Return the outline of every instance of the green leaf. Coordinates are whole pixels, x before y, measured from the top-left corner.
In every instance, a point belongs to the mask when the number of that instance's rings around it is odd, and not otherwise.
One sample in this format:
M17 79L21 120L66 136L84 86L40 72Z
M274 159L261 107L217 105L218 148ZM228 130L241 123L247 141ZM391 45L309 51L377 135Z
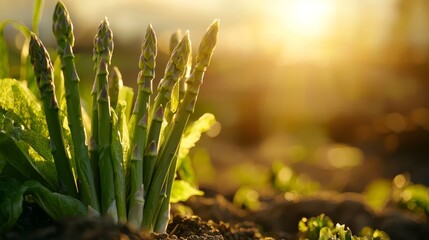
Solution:
M192 164L191 158L188 155L181 160L181 164L179 168L178 169L178 174L180 175L180 179L181 179L187 182L191 185L192 185L196 186L197 184L196 176L194 168Z
M338 233L340 240L351 240L352 238L352 234L350 229L348 227L347 230L344 224L342 225L337 223L336 225L336 229Z
M259 193L255 190L247 186L241 186L236 192L234 196L233 201L234 205L240 208L244 206L244 207L252 210L256 210L259 209L261 204L259 198Z
M118 101L116 111L116 113L118 117L118 129L120 140L122 145L122 149L124 158L125 160L127 155L130 150L130 139L128 129L128 125L126 116L126 112L129 105L128 106L126 102L122 100Z
M182 180L177 180L173 182L172 191L170 201L172 203L176 203L180 201L185 201L192 196L199 195L197 196L201 196L205 193L190 185L189 183Z
M46 123L45 117L41 106L39 101L35 97L28 89L23 87L20 82L14 79L7 78L5 79L0 79L0 89L2 89L2 94L0 94L0 111L6 112L10 118L11 118L16 122L18 122L23 125L25 129L30 129L34 131L47 138L49 136Z
M55 93L58 103L61 109L64 109L63 106L66 106L65 92L64 87L64 77L61 68L61 57L59 56L55 58L54 65L54 77Z
M57 220L67 217L78 216L86 216L87 210L83 203L76 199L69 196L51 192L50 190L40 184L39 182L32 180L21 183L12 178L0 177L0 232L10 229L14 226L22 212L22 204L24 200L24 195L31 194L36 202L54 219Z
M39 26L42 10L43 10L44 0L36 0L34 1L33 16L32 25L32 29L34 33L38 34L38 24Z
M118 102L122 100L126 102L126 107L127 105L125 112L127 122L131 121L130 120L133 103L134 92L133 88L125 86L121 86L119 87Z
M30 61L29 54L29 44L30 40L26 39L21 49L21 55L20 76L20 80L24 80L27 84L28 89L38 98L40 98L40 94L39 91L35 77L33 68Z
M0 152L3 160L9 164L19 172L27 179L34 179L39 181L52 190L57 189L58 184L54 162L51 153L50 155L49 140L32 131L22 129L17 127L9 132L3 131L5 130L0 131Z
M195 146L195 144L200 138L202 133L207 131L215 124L216 120L213 114L209 113L206 113L202 116L196 121L189 126L184 133L180 146L179 153L178 157L179 161L188 155L190 149Z
M171 103L170 108L171 112L175 113L178 107L179 103L179 98L180 82L177 82L174 86L172 90L171 99Z
M85 205L80 201L70 196L52 192L38 182L33 180L31 180L24 183L27 188L26 193L32 194L35 200L41 208L47 212L47 214L55 220L61 219L65 217L80 216L85 216L87 212Z
M9 52L8 47L6 41L4 37L4 24L0 25L0 79L3 78L9 77Z
M10 20L6 20L1 22L0 23L0 81L2 77L3 78L9 77L9 53L7 44L4 37L4 30L7 25L10 25L20 32L25 36L26 40L30 40L30 31L27 26L24 25L16 21Z
M22 208L23 196L27 188L15 180L10 178L0 178L0 233L13 227L18 219L22 212Z
M335 239L334 236L331 231L328 227L323 227L320 231L318 240L328 240Z
M23 34L26 39L30 39L30 33L31 33L30 29L26 26L16 21L12 20L7 20L0 22L0 31L2 31L3 32L6 25L10 25L20 32L22 34Z

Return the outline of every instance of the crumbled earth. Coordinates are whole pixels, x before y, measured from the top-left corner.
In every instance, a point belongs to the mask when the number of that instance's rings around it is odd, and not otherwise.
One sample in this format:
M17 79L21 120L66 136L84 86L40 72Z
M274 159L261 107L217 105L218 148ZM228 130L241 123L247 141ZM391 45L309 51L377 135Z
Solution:
M358 194L339 194L296 199L286 199L280 196L267 199L263 202L261 209L256 211L251 211L237 208L222 195L215 195L211 197L194 197L186 202L186 206L176 204L172 212L174 216L169 223L166 234L152 234L134 230L123 224L115 224L108 218L73 218L56 222L51 219L36 205L26 204L18 225L10 232L0 235L0 239L11 240L70 240L74 239L90 240L94 239L149 240L190 239L215 240L230 239L234 240L259 239L296 239L297 229L297 224L302 217L310 217L325 213L334 221L346 225L356 234L365 226L379 229L388 233L393 240L414 240L429 239L429 224L427 219L414 215L409 212L392 207L382 212L375 212L364 203ZM182 211L188 207L191 211Z
M52 220L35 205L27 206L25 212L19 220L19 224L13 230L2 235L0 235L0 239L9 240L95 240L103 239L104 240L168 240L172 239L209 240L217 240L230 239L235 240L258 239L263 239L257 228L251 223L236 224L232 225L222 222L216 223L213 221L204 221L200 218L196 216L185 216L177 215L173 217L168 226L166 234L153 234L141 231L137 231L124 224L115 224L111 219L105 218L74 218L66 219L57 222ZM33 218L43 220L38 223Z
M200 216L203 220L210 219L217 221L221 220L224 215L230 223L239 223L245 221L250 221L258 227L264 236L268 236L278 239L296 239L298 227L298 223L302 217L310 218L324 213L328 216L336 223L344 224L350 228L354 234L359 233L362 228L367 226L384 231L389 234L392 240L416 240L429 239L429 225L427 217L414 215L408 211L402 210L395 207L390 207L381 212L376 212L364 203L361 195L353 193L349 194L332 194L322 195L315 197L310 197L291 199L286 199L282 196L268 199L264 202L262 208L256 211L246 211L241 209L237 209L227 200L221 194L213 198L197 197L192 198L186 203L196 215Z

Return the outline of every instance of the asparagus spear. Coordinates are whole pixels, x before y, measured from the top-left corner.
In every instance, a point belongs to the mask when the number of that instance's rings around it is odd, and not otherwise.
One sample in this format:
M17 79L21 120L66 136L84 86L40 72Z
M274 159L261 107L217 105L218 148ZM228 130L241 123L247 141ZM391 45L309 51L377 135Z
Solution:
M74 179L70 165L70 160L66 153L60 120L58 111L59 109L55 94L55 87L53 81L53 67L48 53L42 43L34 33L31 33L31 37L29 51L31 63L33 66L36 78L37 84L39 88L41 97L43 104L50 137L50 143L51 149L54 159L58 177L59 185L59 192L70 195L70 196L77 197L77 191Z
M92 111L91 126L91 130L89 144L89 149L90 161L93 172L93 174L95 182L95 187L96 191L100 196L100 177L98 165L99 156L98 149L98 112L97 93L98 85L97 76L94 81L93 86L91 92L92 102L92 106L91 113Z
M174 49L170 58L167 64L164 76L161 80L158 87L158 93L154 101L153 106L151 106L151 109L150 120L160 105L164 106L169 102L171 98L171 94L174 86L185 73L188 60L191 54L191 45L189 37L189 32L187 31L185 35L178 45Z
M138 149L138 153L142 155L131 158L130 177L130 210L129 215L131 214L131 210L134 209L134 204L138 204L135 200L134 196L137 194L143 183L143 152L145 148L147 129L147 108L150 95L152 92L152 81L155 75L155 60L157 53L157 40L153 29L151 25L149 25L146 30L145 39L142 45L139 66L140 70L137 81L139 90L133 112L134 123L132 140L131 141L131 145Z
M169 218L170 218L170 211L171 207L170 202L172 187L174 180L176 172L176 168L178 155L176 151L176 154L173 156L172 163L169 170L166 183L164 183L163 189L165 189L165 198L163 198L161 204L154 227L154 231L159 233L163 233L166 232L167 227Z
M99 130L98 121L99 117L98 104L98 95L100 91L102 83L99 82L97 73L96 75L91 93L92 97L92 110L91 129L90 144L89 148L90 154L90 159L96 181L97 192L101 193L100 192L100 187L99 182L100 176L98 163L99 159ZM93 59L94 65L94 69L96 73L100 63L100 60L103 59L107 65L110 65L113 48L114 47L112 37L113 39L112 31L109 29L107 19L104 19L98 28L96 36L94 38Z
M144 192L144 187L140 180L135 178L140 177L135 170L139 164L142 164L143 158L143 154L139 144L135 144L132 151L131 156L130 163L131 161L131 166L130 170L131 172L130 176L131 186L134 184L141 182L140 183L134 192L130 192L130 203L128 215L128 220L132 225L136 227L140 226L143 219Z
M185 71L184 75L180 78L173 88L171 96L171 100L168 102L164 112L164 118L165 122L170 123L172 122L173 114L177 111L177 107L178 103L180 103L183 98L185 91L185 80L189 75L190 70L192 63L192 56L193 55L189 54L188 61L186 66L184 70ZM171 36L170 43L170 50L172 55L174 50L178 43L178 39L180 36L178 31ZM172 124L167 124L163 129L160 135L160 146L164 142L166 133L168 133L171 128Z
M100 177L101 205L101 213L111 215L115 220L117 217L117 212L115 196L115 191L114 176L111 155L111 130L110 101L108 93L108 65L110 64L113 50L113 35L110 29L107 19L104 19L99 26L95 41L96 61L98 62L97 73L97 77L98 86L97 90L98 94L97 98L98 106L98 125L99 129L98 134L98 146L99 160L98 164Z
M146 146L147 146L144 158L143 167L144 171L143 180L145 193L147 193L153 173L156 162L156 157L159 144L159 140L160 134L163 118L163 108L161 105L156 112L154 117L152 120L151 126L147 137Z
M86 205L91 206L94 210L99 211L99 205L93 174L90 163L85 133L83 125L79 89L79 77L77 73L74 60L74 56L72 48L74 44L73 26L70 19L69 14L62 2L60 0L55 7L53 19L53 31L57 41L57 51L60 56L62 65L61 67L64 77L64 87L66 90L67 115L73 143L77 170L77 180L80 194L83 201Z
M124 109L120 104L117 110L117 114L113 109L111 110L112 120L111 155L114 175L115 193L116 203L118 218L121 223L125 223L127 221L126 204L126 192L124 171L123 164L123 150L122 141L120 133L121 127L120 125L123 119L119 119L125 117L124 113Z
M154 225L153 220L156 213L156 207L161 191L162 187L166 182L166 177L177 149L180 142L181 136L186 126L190 115L194 110L195 104L205 71L209 64L217 41L218 29L219 23L217 19L208 29L199 47L195 65L190 76L186 81L187 85L186 92L182 102L179 107L178 111L175 115L173 125L167 136L165 142L161 148L155 171L147 195L144 210L144 218L142 227L153 231Z

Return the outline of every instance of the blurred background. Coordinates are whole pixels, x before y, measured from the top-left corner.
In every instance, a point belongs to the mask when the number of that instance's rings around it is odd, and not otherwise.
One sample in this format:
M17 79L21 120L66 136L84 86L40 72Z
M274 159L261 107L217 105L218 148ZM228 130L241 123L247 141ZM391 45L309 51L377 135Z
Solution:
M64 0L74 22L76 42L75 51L83 91L89 94L94 76L92 69L92 41L101 20L107 16L114 34L115 46L113 62L122 72L125 84L135 87L141 43L147 25L151 23L157 34L159 46L156 82L162 77L165 64L168 58L168 46L170 35L178 29L190 31L195 53L205 29L215 19L220 19L219 41L200 93L195 118L206 112L214 112L219 123L201 141L191 155L201 185L227 192L235 191L240 185L261 186L273 179L273 173L281 171L280 180L297 182L310 189L320 187L328 190L362 192L371 182L381 179L391 180L400 173L414 182L429 185L429 30L429 0L361 0L357 1L327 0L187 0L132 0L114 1ZM14 19L31 26L33 2L28 0L0 0L0 20ZM55 49L51 28L53 7L57 1L46 0L40 27L40 37L50 48ZM6 28L6 35L12 50L11 63L19 63L19 52L24 39L13 29Z

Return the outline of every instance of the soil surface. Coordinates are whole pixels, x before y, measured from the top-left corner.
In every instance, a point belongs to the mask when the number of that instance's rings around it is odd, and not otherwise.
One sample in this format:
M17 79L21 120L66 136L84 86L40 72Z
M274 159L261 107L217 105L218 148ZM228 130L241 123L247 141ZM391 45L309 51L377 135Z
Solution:
M29 204L24 205L24 212L17 227L11 231L2 235L0 239L11 240L26 239L31 240L52 239L65 240L80 239L84 240L97 239L128 239L132 240L151 239L251 239L297 239L297 224L302 217L310 217L325 213L334 221L349 226L355 235L365 226L379 229L388 233L393 240L415 240L429 239L429 225L427 219L393 207L381 212L375 212L363 203L358 194L333 194L309 198L293 199L286 199L282 196L265 199L261 208L256 211L251 211L237 208L223 196L215 194L211 197L193 197L184 204L175 205L172 212L174 216L170 222L166 234L151 234L133 229L123 224L114 224L111 220L104 218L74 218L56 222L47 217L37 206Z

